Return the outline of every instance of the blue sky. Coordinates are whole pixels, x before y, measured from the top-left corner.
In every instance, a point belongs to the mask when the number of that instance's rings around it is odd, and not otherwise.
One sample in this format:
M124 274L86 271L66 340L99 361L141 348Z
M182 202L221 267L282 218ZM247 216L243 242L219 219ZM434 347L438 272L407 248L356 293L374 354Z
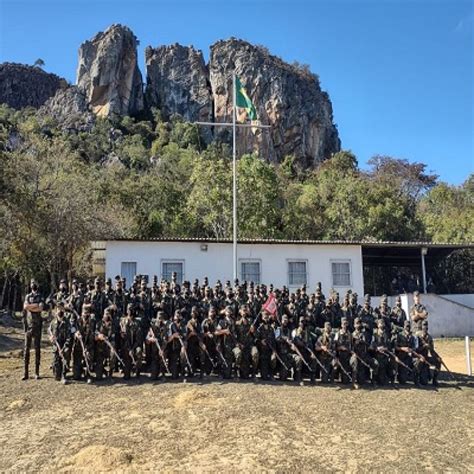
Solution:
M343 147L356 153L361 167L373 154L383 154L425 163L445 181L460 185L474 169L474 77L473 0L324 0L173 1L149 0L0 0L0 60L32 64L38 57L46 61L45 69L74 82L79 44L113 23L124 23L132 29L140 41L140 66L144 72L143 48L176 42L201 48L207 59L210 45L217 40L233 36L267 46L271 52L290 62L307 63L320 77L322 86L330 95Z

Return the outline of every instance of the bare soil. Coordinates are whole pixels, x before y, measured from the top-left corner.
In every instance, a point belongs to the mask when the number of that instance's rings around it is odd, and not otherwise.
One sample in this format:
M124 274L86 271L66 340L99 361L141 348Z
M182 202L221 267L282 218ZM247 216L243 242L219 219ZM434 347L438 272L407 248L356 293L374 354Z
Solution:
M119 377L113 382L97 384L74 383L64 386L54 381L49 370L51 353L46 343L43 353L42 379L22 382L21 331L17 323L0 327L0 472L59 472L230 471L349 471L405 472L434 471L474 472L474 379L465 377L464 340L438 340L436 347L452 371L457 371L458 382L452 382L443 374L440 388L388 388L353 390L339 386L297 386L291 383L233 382L224 383L216 378L206 382L150 382L146 376L126 382Z

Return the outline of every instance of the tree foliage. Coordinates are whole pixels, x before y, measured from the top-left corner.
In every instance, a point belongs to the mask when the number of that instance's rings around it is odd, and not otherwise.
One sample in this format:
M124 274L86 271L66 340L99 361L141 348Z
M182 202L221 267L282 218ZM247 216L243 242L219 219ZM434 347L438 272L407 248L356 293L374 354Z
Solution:
M117 237L205 237L228 238L232 236L232 160L228 146L218 141L205 145L197 127L175 116L168 122L163 121L157 109L145 121L132 118L100 119L78 130L65 130L51 118L39 117L33 109L18 111L0 106L0 222L3 230L0 242L0 266L4 273L17 272L24 280L36 274L53 283L63 276L88 272L86 267L89 240ZM456 242L474 241L474 176L470 177L461 187L438 182L437 176L426 171L426 165L384 156L376 156L370 160L368 171L360 170L356 156L349 151L342 151L313 170L303 170L294 156L287 156L280 165L267 162L254 155L243 155L238 162L238 228L240 237L259 238L370 240L400 240L421 239Z

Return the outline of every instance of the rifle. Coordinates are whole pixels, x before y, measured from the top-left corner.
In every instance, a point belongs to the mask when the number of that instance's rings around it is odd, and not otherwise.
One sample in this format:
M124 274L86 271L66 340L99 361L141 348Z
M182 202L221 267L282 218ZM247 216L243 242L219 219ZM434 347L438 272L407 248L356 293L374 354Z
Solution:
M79 336L75 336L80 342L83 354L87 372L89 376L91 376L90 365L89 367L88 356L82 338L82 337L79 331ZM77 334L78 330L76 333Z
M48 332L51 338L55 344L57 348L58 352L63 363L67 370L68 369L69 369L67 362L64 356L63 350L59 344L56 337L53 334L50 327L48 328Z
M353 381L351 376L346 370L343 366L336 354L332 352L328 349L326 349L326 351L336 362L336 363L345 375L349 378L350 382L352 382Z
M216 368L215 362L214 362L209 353L204 343L202 342L201 341L200 347L205 353L208 357L214 369Z
M441 364L446 370L447 372L450 376L452 380L456 380L456 378L452 373L447 366L444 361L438 353L433 349L432 351L431 351L434 357L436 357Z
M281 358L278 353L276 349L276 347L272 347L273 351L278 361L282 364L286 371L289 371L289 369L282 359Z
M181 336L178 333L178 338L184 351L185 356L187 364L191 372L193 372L192 366L189 359L187 351Z
M292 342L290 343L289 343L291 348L297 353L302 360L302 361L307 367L310 372L314 372L309 365L305 359L296 345ZM326 372L327 374L327 371Z
M414 371L410 368L410 367L400 360L398 356L394 353L386 349L386 352L391 356L392 356L397 363L398 364L406 369L411 373Z
M360 356L359 357L355 351L351 351L351 354L355 355L356 358L366 367L370 370L371 370L371 368L369 364L367 364Z
M122 365L124 368L125 366L125 364L121 358L118 354L113 346L105 335L101 334L103 337L103 340L109 348L111 352L117 359ZM98 331L96 331L96 335L100 334Z
M229 366L222 353L217 347L217 344L216 346L216 350L219 355L224 363L227 369Z
M159 354L163 362L167 372L170 373L170 371L167 363L160 345L157 338L155 336L151 327L149 329L149 336L151 332L152 339L153 338L156 340L154 341L159 352Z
M420 360L425 364L428 365L429 368L433 368L429 362L427 361L425 357L420 354L419 354L415 351L410 352L410 355L416 356L414 357Z

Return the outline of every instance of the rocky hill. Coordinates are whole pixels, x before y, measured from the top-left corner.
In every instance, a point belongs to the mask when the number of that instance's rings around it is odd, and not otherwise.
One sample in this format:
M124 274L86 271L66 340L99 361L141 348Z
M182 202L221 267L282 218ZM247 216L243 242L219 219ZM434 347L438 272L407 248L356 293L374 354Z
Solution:
M209 64L205 63L202 52L191 46L174 45L145 48L146 72L145 86L138 66L137 51L138 40L130 29L121 25L113 25L80 46L77 74L77 87L65 89L63 80L36 67L7 64L0 65L0 100L15 108L29 106L40 107L43 114L50 114L70 126L89 121L91 116L80 120L81 113L104 117L119 115L148 115L152 108L158 108L165 120L179 114L185 121L230 121L232 117L232 73L237 74L255 104L260 122L271 125L270 131L239 129L238 153L256 152L267 160L279 162L287 155L294 154L303 166L312 167L341 149L337 129L333 121L332 105L327 93L321 90L317 76L304 67L289 64L270 54L266 48L233 38L212 44ZM202 134L207 144L215 139L230 141L229 129L216 128L202 128Z

